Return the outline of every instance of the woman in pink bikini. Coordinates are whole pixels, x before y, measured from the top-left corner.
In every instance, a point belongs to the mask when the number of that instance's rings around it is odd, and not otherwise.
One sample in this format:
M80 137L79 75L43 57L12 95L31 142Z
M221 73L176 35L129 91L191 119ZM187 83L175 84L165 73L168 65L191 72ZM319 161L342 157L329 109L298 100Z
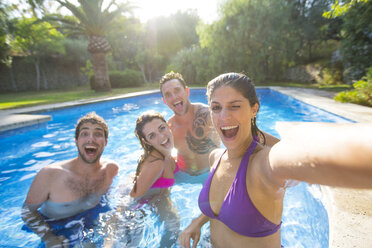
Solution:
M139 198L138 201L141 205L145 203L153 204L156 208L160 221L164 221L166 232L161 241L161 247L167 247L175 243L178 235L179 227L179 219L177 211L174 208L169 197L170 187L175 184L174 174L178 172L178 167L171 153L174 146L173 136L170 129L163 116L156 112L146 112L137 119L136 124L135 133L144 151L138 163L134 180L134 184L130 194L131 197Z
M169 194L169 188L175 183L174 174L178 172L178 167L171 153L174 146L174 142L172 133L165 120L161 114L154 112L148 112L143 114L137 119L135 133L144 151L138 163L134 180L134 185L130 194L131 197L142 197L154 189L158 189L155 194Z
M265 146L258 141L257 137L263 134L256 125L256 117L259 107L259 103L253 83L247 76L237 73L229 73L221 75L209 82L207 92L213 124L226 148L213 151L210 155L210 173L200 193L198 203L202 214L194 220L180 235L179 242L183 247L190 247L191 238L195 248L200 238L200 229L206 222L210 220L210 239L213 247L268 247L281 248L281 237L280 233L283 205L283 200L287 187L295 185L297 181L304 181L309 183L343 187L364 188L372 188L372 125L364 124L300 123L293 124L285 123L276 126L283 139L271 147Z

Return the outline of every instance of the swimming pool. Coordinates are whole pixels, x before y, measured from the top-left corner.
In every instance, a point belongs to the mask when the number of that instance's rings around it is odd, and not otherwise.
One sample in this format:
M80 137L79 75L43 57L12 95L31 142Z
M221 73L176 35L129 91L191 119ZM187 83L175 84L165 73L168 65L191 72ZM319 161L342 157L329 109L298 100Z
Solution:
M106 224L118 205L128 203L129 199L126 195L130 188L130 174L134 173L141 150L139 143L133 133L136 118L144 111L155 109L167 118L173 114L162 101L160 93L146 95L44 112L52 116L53 120L47 123L5 132L0 134L1 143L0 156L0 247L43 247L39 237L25 227L20 216L21 207L33 178L42 167L51 163L76 157L77 151L74 141L74 133L76 121L88 112L93 111L105 118L110 129L109 142L102 156L117 161L121 167L107 198L98 207L86 214L65 222L56 224L56 228L66 225L75 227L72 239L94 242L99 248L103 243L103 238L108 230ZM328 219L327 214L319 199L320 193L317 187L302 183L288 190L285 198L282 231L282 244L286 247L328 247ZM335 122L351 122L343 118L308 105L269 89L258 89L261 106L257 122L261 129L276 136L279 136L274 128L276 121L312 121ZM119 214L122 221L119 232L121 247L131 247L135 242L138 247L156 247L164 230L164 223L159 222L150 206L145 205L140 209L127 209ZM172 188L170 198L179 212L181 231L200 213L197 203L197 198L206 174L195 178L179 172L176 176L176 184ZM205 90L193 89L190 96L192 101L206 102ZM208 246L208 224L202 228L203 239L199 247ZM86 223L93 214L97 221L93 223Z

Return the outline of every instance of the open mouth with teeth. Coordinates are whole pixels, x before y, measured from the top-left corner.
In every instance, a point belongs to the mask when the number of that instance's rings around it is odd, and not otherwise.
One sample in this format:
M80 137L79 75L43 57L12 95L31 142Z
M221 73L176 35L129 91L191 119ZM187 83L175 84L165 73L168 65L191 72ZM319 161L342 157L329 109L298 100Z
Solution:
M178 111L181 111L183 107L183 101L180 101L176 102L173 104L174 108Z
M224 137L227 138L233 138L237 133L239 129L239 126L225 126L220 128Z
M162 142L161 141L161 145L167 148L171 145L170 139L168 138L166 139Z
M87 155L92 156L96 155L97 153L97 147L95 146L87 145L89 146L85 146L85 148L84 148Z

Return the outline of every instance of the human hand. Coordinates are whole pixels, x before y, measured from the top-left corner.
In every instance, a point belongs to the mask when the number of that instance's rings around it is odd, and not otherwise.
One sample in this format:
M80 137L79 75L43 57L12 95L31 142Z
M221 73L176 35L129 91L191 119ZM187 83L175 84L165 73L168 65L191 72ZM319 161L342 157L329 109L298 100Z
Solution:
M43 237L43 240L46 248L69 248L69 240L65 237L61 235L59 236L53 234L53 233L49 233Z
M179 237L178 241L181 246L185 248L190 248L190 242L192 238L193 242L192 248L196 248L197 245L199 241L201 233L201 227L198 225L193 221L179 236Z

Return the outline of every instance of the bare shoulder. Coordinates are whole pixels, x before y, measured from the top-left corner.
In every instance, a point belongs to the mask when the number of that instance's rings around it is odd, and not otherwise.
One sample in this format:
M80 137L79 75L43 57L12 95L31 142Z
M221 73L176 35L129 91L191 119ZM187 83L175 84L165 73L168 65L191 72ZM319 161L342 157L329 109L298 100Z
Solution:
M171 128L174 126L175 126L176 122L175 117L174 115L170 117L167 121L168 126Z
M72 160L65 160L67 161L62 161L51 164L44 167L40 170L39 174L50 177L51 176L57 176L61 174L61 173L65 173L69 171L70 165Z
M207 105L200 103L195 103L194 106L194 125L199 126L211 126L211 118L209 108Z
M170 117L167 122L170 123L171 123L175 121L175 115L174 115Z
M209 116L209 109L208 105L207 105L203 103L193 103L193 105L195 108L196 112L207 113L208 113Z
M217 159L218 160L221 155L223 154L224 150L225 149L220 148L212 150L209 156L209 164L211 168Z
M260 141L262 144L265 140L265 145L271 147L280 141L281 140L276 137L270 134L263 131L262 132L261 136L260 134L259 137Z
M281 189L285 186L285 180L284 180L276 175L273 170L271 165L270 164L269 155L272 147L264 146L263 145L262 149L257 152L252 158L252 166L257 174L256 174L258 179L259 178L262 183L269 189L276 192L277 191Z
M141 166L139 174L140 175L139 179L141 179L145 178L148 180L154 180L159 177L162 173L164 169L164 161L160 159L156 159L156 160L148 158L141 164Z
M70 170L69 171L69 166L71 162L71 160L67 160L69 161L63 161L54 163L46 166L41 169L37 174L32 184L34 187L31 188L44 189L49 188L50 186L55 184L59 182L69 174Z
M149 157L143 162L142 167L141 171L142 170L150 170L159 171L163 169L164 165L164 161L160 159L151 159L151 157Z

